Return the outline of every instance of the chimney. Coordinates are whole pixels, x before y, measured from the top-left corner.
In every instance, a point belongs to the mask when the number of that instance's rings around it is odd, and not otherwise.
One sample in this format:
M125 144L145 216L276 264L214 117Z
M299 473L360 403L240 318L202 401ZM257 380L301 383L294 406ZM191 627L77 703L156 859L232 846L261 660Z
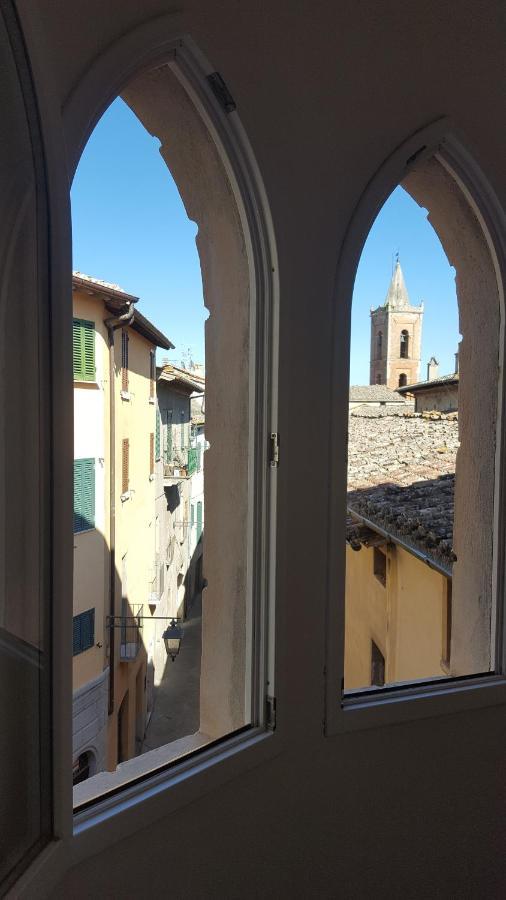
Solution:
M438 377L438 371L439 363L433 355L429 361L427 365L427 380L430 381Z
M458 351L454 354L455 356L455 374L459 373L459 353Z

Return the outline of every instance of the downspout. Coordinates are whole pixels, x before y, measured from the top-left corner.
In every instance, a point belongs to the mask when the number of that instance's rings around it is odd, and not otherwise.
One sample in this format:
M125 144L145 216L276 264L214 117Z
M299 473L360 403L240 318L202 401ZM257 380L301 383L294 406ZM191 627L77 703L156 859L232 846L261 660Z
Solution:
M109 581L109 676L108 715L112 714L114 710L115 666L115 572L116 568L115 553L115 484L116 476L115 453L115 410L114 333L117 329L129 324L133 321L134 315L133 303L129 300L126 305L126 312L118 316L114 316L103 320L108 332L109 354L110 414L110 440L109 445L110 467L110 499L109 528L110 552Z

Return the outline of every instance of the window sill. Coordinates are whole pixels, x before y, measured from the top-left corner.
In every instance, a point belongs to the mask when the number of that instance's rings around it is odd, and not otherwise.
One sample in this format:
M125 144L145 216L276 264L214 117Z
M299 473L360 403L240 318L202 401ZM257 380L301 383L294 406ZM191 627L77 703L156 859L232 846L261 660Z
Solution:
M96 530L96 526L93 525L88 528L82 529L76 532L73 532L75 539L78 535L85 534L86 534Z
M129 392L127 391L121 390L120 395L122 400L129 401L131 400L131 396Z
M149 399L149 403L153 405L155 404L155 399L154 397L150 397Z
M329 705L325 731L327 736L402 723L422 719L454 714L468 710L506 704L506 680L504 676L491 673L450 679L443 676L430 682L414 683L383 689L366 689L346 694L332 706Z
M128 500L132 497L133 493L133 491L129 489L129 490L121 494L120 499L122 503Z
M137 833L140 829L205 795L252 768L278 755L283 750L280 734L257 727L235 734L178 761L165 771L148 774L139 783L128 785L111 796L103 798L76 812L74 816L73 851L72 855L75 860L85 859L121 839ZM153 753L170 750L170 745ZM142 756L133 761L138 763Z
M95 380L74 379L73 382L74 386L77 387L82 388L99 389L100 387L99 383Z

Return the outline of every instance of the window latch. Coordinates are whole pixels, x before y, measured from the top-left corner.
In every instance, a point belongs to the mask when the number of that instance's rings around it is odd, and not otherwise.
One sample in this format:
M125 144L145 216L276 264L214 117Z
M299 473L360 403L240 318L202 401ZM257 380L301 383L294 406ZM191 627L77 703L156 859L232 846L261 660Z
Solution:
M274 432L270 436L270 467L278 467L279 463L279 434Z

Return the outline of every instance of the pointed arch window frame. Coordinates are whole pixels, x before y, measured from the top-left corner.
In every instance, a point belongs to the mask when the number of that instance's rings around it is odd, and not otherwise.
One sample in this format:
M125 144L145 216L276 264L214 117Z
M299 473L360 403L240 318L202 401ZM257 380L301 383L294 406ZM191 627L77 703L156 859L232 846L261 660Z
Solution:
M473 675L396 685L372 692L368 690L344 695L344 603L347 432L344 422L347 411L337 397L333 399L331 429L331 471L328 538L329 570L327 594L325 732L327 736L494 705L506 705L506 599L505 580L506 558L506 514L498 511L506 509L506 430L500 426L506 419L506 398L502 360L506 354L504 289L506 284L506 215L487 179L455 130L450 119L443 117L416 132L398 147L371 178L351 218L338 260L335 296L349 301L334 304L334 347L338 347L338 334L341 338L338 352L333 355L331 376L333 387L346 381L350 346L349 315L355 275L366 238L381 208L392 192L417 164L434 156L452 176L478 219L490 252L496 274L501 308L500 370L497 389L498 410L495 478L493 583L495 587L496 603L492 648L496 662L495 671L481 675Z

